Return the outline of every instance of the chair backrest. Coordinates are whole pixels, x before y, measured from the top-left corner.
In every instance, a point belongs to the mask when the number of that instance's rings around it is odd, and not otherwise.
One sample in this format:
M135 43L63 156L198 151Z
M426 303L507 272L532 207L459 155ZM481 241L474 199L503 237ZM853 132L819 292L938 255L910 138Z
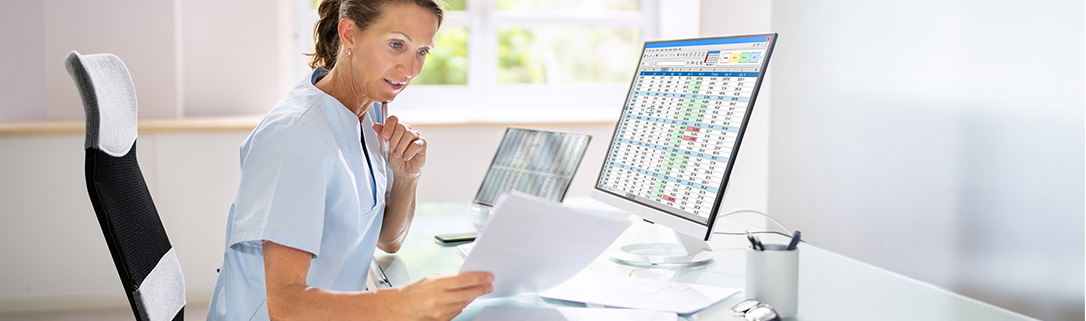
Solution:
M135 316L137 320L157 321L162 320L182 320L185 303L185 285L180 265L159 217L136 159L137 115L136 93L128 69L117 56L110 54L82 55L74 51L65 58L65 65L81 94L86 116L85 175L90 198Z

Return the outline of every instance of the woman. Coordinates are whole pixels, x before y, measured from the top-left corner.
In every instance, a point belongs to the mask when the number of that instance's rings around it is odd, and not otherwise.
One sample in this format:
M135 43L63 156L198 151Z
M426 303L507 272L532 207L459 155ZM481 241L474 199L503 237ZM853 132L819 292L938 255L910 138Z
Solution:
M429 278L400 288L365 291L365 278L376 246L389 253L396 252L404 240L413 217L416 189L426 157L426 140L416 131L380 111L420 72L444 14L436 0L325 0L319 7L321 17L315 31L317 42L311 65L313 73L292 89L268 114L241 146L241 182L230 211L224 260L208 314L208 320L370 319L375 320L450 320L477 296L491 292L493 275L485 272L464 273L454 276Z

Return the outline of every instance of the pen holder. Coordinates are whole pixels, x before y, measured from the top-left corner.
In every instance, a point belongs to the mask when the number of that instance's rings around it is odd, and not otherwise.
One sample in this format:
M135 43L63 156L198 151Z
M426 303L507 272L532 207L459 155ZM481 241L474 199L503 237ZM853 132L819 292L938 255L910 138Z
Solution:
M798 287L799 253L798 249L786 250L786 245L774 244L766 244L764 252L750 248L747 249L746 258L746 273L745 294L747 299L753 299L771 306L775 309L778 315L783 318L795 316L797 312L798 298Z

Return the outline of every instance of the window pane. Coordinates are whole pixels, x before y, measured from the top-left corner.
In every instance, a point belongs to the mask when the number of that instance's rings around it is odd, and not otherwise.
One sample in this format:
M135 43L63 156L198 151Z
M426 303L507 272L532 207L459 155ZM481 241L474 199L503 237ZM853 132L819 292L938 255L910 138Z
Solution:
M416 85L463 85L467 83L467 45L468 33L465 27L456 27L446 26L441 28L435 38L436 45L426 59L422 72L412 83Z
M497 0L495 4L497 9L502 10L568 10L584 12L591 11L638 11L640 5L639 0L548 0L544 1L534 0Z
M545 83L625 83L630 81L641 46L640 28L635 27L546 26L529 28L499 28L498 55L499 60L498 81L503 84Z

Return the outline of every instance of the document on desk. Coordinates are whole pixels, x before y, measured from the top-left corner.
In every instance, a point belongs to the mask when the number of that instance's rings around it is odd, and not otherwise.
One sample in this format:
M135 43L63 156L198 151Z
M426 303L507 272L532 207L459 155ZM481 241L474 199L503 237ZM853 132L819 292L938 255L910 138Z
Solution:
M486 226L477 238L473 249L467 257L460 271L488 271L495 274L494 291L483 298L504 297L525 294L534 294L557 285L573 277L603 252L631 224L626 213L600 211L570 207L524 194L513 192L500 197Z
M723 300L739 292L740 289L719 287L631 277L605 273L586 271L567 281L539 294L545 298L596 304L612 307L633 308L675 312L681 314L688 314L696 312Z
M598 321L602 320L613 321L677 321L677 315L673 313L638 309L615 309L581 308L564 307L560 308L550 307L524 307L502 306L486 306L476 316L472 321Z

